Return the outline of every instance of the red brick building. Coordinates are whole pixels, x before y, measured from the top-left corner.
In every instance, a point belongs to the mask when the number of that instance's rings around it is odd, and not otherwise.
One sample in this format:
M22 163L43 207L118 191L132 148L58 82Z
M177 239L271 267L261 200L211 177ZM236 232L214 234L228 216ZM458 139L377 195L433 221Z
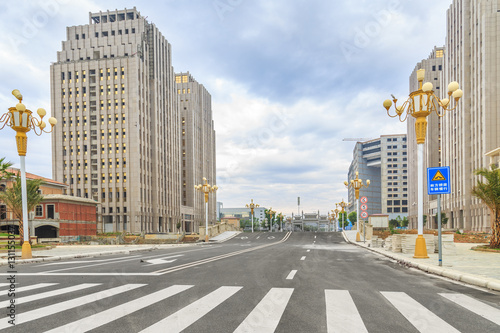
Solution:
M39 188L44 198L41 204L35 207L34 211L29 213L29 220L30 234L43 238L58 238L62 241L79 240L80 236L89 236L96 235L97 217L96 210L97 202L91 199L76 197L62 194L67 187L66 184L54 181L50 179L27 173L26 175L27 179L42 179L45 183ZM11 224L16 230L18 230L18 222L5 204L0 201L0 231L6 232ZM0 181L0 191L4 190L12 185L14 178L6 180ZM13 169L9 171L17 174L18 170Z

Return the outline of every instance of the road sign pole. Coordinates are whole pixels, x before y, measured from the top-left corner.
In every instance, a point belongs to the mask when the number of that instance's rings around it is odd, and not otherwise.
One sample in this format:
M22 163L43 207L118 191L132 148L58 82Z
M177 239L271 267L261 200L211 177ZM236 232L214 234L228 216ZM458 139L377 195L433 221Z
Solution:
M438 223L438 246L439 266L442 266L442 241L441 226L442 228L441 221L441 194L438 194L437 197L437 207L438 211L437 215Z

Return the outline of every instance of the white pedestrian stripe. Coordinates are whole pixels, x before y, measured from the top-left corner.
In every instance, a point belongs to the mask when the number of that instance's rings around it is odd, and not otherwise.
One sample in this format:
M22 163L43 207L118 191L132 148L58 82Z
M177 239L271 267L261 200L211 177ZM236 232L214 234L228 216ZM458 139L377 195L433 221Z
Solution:
M19 288L19 284L16 284L15 292L18 293L26 291L53 286L53 285L57 285L59 283L40 283L38 284L28 286L20 287ZM9 290L4 290L6 291L0 291L0 294L3 294L7 292Z
M51 297L60 295L96 286L101 284L81 284L79 285L73 286L56 290L32 295L16 299L16 305L27 303L33 301ZM10 300L0 302L0 307L8 306L10 304Z
M498 325L500 325L500 310L499 310L477 300L476 300L469 296L461 294L441 293L438 295L440 295L470 311L471 311L484 318L489 320Z
M288 280L289 280L293 279L295 275L297 272L297 270L292 270L288 275L286 278Z
M403 292L380 292L384 297L391 302L396 309L421 333L432 333L436 332L445 333L461 333L456 329L450 325L419 303Z
M26 312L22 312L18 314L16 319L18 323L24 323L61 312L83 305L98 301L103 299L141 287L146 284L128 284L85 296L80 297L34 310ZM6 328L11 326L6 319L5 321L0 321L0 329Z
M233 333L273 333L276 329L294 290L293 288L272 288L261 301L239 326Z
M327 325L327 332L346 333L354 332L361 333L368 332L353 300L348 290L325 290L326 311Z
M300 260L305 260L306 258L306 256L302 256Z
M193 285L175 285L123 304L68 324L57 328L47 332L69 332L71 333L86 332L106 324L149 306L184 291L193 287Z
M309 249L305 252L310 252L310 249Z
M141 331L141 333L146 332L165 332L165 328L170 333L176 333L184 330L209 312L241 289L243 287L221 287L216 290L180 310L155 324Z

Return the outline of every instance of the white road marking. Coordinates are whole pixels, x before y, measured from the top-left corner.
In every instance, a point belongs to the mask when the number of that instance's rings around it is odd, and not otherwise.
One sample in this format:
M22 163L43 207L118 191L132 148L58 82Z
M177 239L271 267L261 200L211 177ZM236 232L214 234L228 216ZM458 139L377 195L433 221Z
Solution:
M315 240L317 236L314 236Z
M305 252L310 252L310 249L309 249Z
M247 239L249 238L245 236L240 238L243 239L241 240Z
M241 289L243 287L237 287L223 286L185 307L173 314L141 331L141 333L148 332L163 332L167 331L170 333L176 333L184 330L209 312Z
M382 295L393 304L396 309L421 333L431 333L435 332L446 333L460 333L460 332L433 313L425 307L403 292L381 292Z
M293 288L272 288L233 333L273 333L276 329L294 290Z
M53 332L72 332L70 333L86 332L106 324L149 306L186 290L193 287L193 285L175 285L161 290L134 300L95 314L49 331L44 333Z
M256 239L259 239L260 237L261 236L257 236Z
M20 323L24 323L48 316L74 308L97 301L144 286L146 284L129 284L121 286L73 299L36 309L31 311L18 313L16 320ZM0 321L0 329L6 328L11 326L6 319L5 321Z
M273 236L269 236L268 239L271 239L269 240L274 239L276 238Z
M359 313L355 304L348 290L325 290L326 311L327 323L327 332L344 333L357 332L361 333L368 332Z
M302 256L300 260L305 260L306 258L306 256Z
M162 264L171 263L177 260L178 259L168 260L164 260L178 257L183 256L182 253L181 255L167 256L167 257L144 260L146 262L150 264L145 266L148 266Z
M16 305L27 303L33 301L51 297L55 296L88 288L100 285L101 284L93 284L90 283L86 284L82 284L65 288L55 290L42 293L34 294L29 296L17 298L16 300ZM0 302L0 307L6 307L10 304L10 300Z
M440 295L470 311L471 311L484 318L489 320L498 325L500 325L500 310L499 310L477 300L476 300L469 296L461 294L444 293L440 293Z
M288 275L286 278L288 280L292 280L297 272L297 270L292 270Z
M18 288L19 284L16 284L15 292L17 293L36 289L43 288L59 284L57 283L41 283L37 284ZM0 291L0 294L3 294L7 292L9 290L4 290L6 291Z
M125 259L129 259L137 257L139 257L139 255L134 255L136 256L129 256L125 257L108 259L94 260L77 260L58 262L52 262L38 265L40 266L58 265L76 264L85 263L92 263L107 262L112 261L114 262L119 261Z

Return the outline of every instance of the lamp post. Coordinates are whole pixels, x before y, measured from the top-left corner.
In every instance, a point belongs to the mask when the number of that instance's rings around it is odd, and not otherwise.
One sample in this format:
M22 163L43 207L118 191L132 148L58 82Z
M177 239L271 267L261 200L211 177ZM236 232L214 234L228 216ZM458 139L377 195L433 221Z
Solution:
M253 203L253 199L251 199L251 203L250 204L246 204L246 207L251 209L251 216L252 230L252 234L254 231L254 208L259 207L259 205Z
M349 184L346 180L344 184L347 188L352 187L355 191L356 204L356 208L357 216L356 214L357 221L356 228L357 232L356 237L356 241L358 242L360 241L359 226L359 219L360 221L359 212L359 192L362 187L368 187L370 184L370 180L366 180L366 184L367 185L363 184L363 180L358 178L358 171L356 171L356 178L351 180Z
M195 185L195 189L203 193L204 193L205 202L206 206L206 220L205 239L205 243L208 243L208 205L209 193L213 193L213 192L217 191L218 187L217 185L209 185L207 180L204 176L203 178L204 184Z
M428 258L425 240L423 237L423 148L425 141L427 126L427 116L434 112L440 117L443 117L446 111L451 111L457 108L459 98L463 97L463 92L459 88L458 82L451 82L448 86L448 98L440 100L434 93L433 88L433 84L430 82L423 83L425 75L425 70L421 69L417 71L417 79L419 83L419 89L410 93L409 97L402 105L396 106L397 100L393 95L393 101L388 99L383 102L383 106L387 109L387 114L391 117L398 117L401 122L405 121L409 115L416 118L415 127L417 146L417 152L418 168L417 173L418 181L417 186L418 194L417 205L418 217L418 234L415 246L414 258ZM388 112L394 101L396 115L392 115ZM455 106L449 109L450 103L450 97L453 97ZM443 112L438 112L441 107Z
M347 203L343 201L343 198L342 200L339 204L338 202L336 205L338 204L339 207L341 207L342 219L343 219L342 224L341 230L343 230L344 224L345 208L346 207L351 203Z
M20 157L21 171L22 212L22 225L20 225L20 231L23 235L22 252L22 259L28 259L32 258L32 253L29 238L28 212L25 165L25 158L27 151L27 137L26 133L32 129L35 134L39 136L44 132L48 133L52 132L53 128L57 123L56 118L50 117L48 121L51 126L50 130L45 130L46 124L43 119L47 112L42 108L37 109L37 113L40 117L40 121L32 115L32 111L28 110L22 102L23 97L17 88L11 92L20 102L14 107L10 107L7 112L0 116L0 131L7 125L16 131L16 141L18 153Z
M334 231L339 231L337 230L338 226L338 215L340 212L340 211L337 206L339 204L336 204L336 209L331 211L333 212L335 216L335 220L337 221L336 226Z
M270 215L270 220L269 224L270 228L270 232L272 232L272 220L273 216L276 212L277 211L273 211L271 206L268 211L269 217Z

